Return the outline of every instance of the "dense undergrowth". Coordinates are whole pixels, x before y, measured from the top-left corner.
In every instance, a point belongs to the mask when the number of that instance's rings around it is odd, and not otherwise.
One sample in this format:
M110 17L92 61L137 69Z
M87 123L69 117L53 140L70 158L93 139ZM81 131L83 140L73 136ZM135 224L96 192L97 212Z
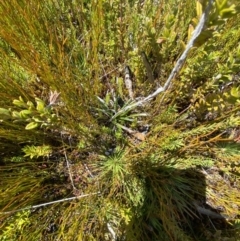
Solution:
M147 96L164 84L193 34L208 1L177 0L115 1L102 0L94 1L66 1L13 0L0 2L0 62L0 237L0 241L17 240L31 241L54 240L130 240L171 240L175 241L200 240L240 240L240 191L240 147L240 21L238 0L216 0L211 10L207 24L192 48L184 65L166 90L145 103L134 108L126 108Z

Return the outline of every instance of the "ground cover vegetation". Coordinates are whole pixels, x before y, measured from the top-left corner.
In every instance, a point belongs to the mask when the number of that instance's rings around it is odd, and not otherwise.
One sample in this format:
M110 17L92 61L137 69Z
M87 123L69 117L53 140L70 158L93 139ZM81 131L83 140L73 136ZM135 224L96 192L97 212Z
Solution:
M214 0L209 1L177 0L118 0L68 1L13 0L0 2L0 168L0 241L87 240L148 240L179 241L202 240L231 241L240 239L240 178L240 31L239 0Z

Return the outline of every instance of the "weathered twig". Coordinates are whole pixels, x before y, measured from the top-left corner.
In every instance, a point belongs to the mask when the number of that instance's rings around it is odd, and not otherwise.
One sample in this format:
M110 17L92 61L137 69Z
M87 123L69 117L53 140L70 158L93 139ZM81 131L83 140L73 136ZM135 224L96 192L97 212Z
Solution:
M62 199L46 203L38 204L39 205L34 205L32 206L19 209L6 212L1 212L1 214L10 214L15 212L27 210L32 209L38 208L46 206L53 204L59 203L61 202L70 201L83 198L86 197L95 195L99 195L100 193L101 192L96 192L98 193L84 194L79 196L67 198Z
M133 99L133 86L131 76L131 72L128 66L126 66L125 69L125 76L124 81L125 79L125 85L128 90L130 99L134 100Z
M121 128L131 135L138 140L141 141L145 140L146 136L146 134L142 132L135 131L122 125L121 124Z
M213 219L224 219L227 217L225 217L220 214L213 211L199 206L200 205L195 204L195 206L197 210L200 214L205 215Z
M107 227L109 232L111 233L112 237L112 241L115 241L116 239L116 234L113 229L109 223L107 223Z
M199 22L189 42L186 47L186 48L180 57L177 62L164 85L165 86L160 86L157 90L148 96L139 101L135 102L134 103L123 108L118 112L111 118L111 121L118 115L125 112L125 111L130 110L142 105L151 100L159 94L167 90L171 82L180 71L184 64L187 58L189 52L194 45L195 42L200 35L203 31L207 22L210 11L213 4L214 0L210 0L208 4L208 5L203 13Z
M74 184L72 175L69 162L65 149L64 150L64 154L67 165L69 176L73 189L77 190L75 189L77 189Z
M73 189L76 190L77 189L74 184L72 175L70 167L70 165L66 152L65 147L64 150L64 154L67 165L69 176ZM62 142L63 142L63 138L61 133Z
M92 178L94 178L94 175L92 173L89 169L87 165L87 164L84 163L84 166L87 171L91 177Z

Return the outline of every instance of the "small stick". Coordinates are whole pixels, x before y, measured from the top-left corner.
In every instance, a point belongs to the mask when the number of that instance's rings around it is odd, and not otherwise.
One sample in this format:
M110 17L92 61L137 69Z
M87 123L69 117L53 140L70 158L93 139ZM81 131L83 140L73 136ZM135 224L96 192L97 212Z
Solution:
M220 214L217 213L205 208L201 207L200 206L195 204L195 206L197 210L200 214L205 215L213 219L225 219L225 217Z
M64 150L64 154L67 165L69 176L72 186L74 190L78 190L77 189L74 184L71 171L69 162L66 152L65 147ZM63 142L62 132L61 134L62 142ZM70 144L71 146L71 143Z
M116 235L113 229L109 223L107 223L107 227L109 232L110 232L112 236L112 240L115 241L116 239Z
M33 209L46 206L57 203L68 201L79 199L90 196L94 195L98 195L101 193L99 192L96 193L86 194L74 197L66 198L50 202L46 203L38 204L39 205L34 205L32 206L19 209L6 212L1 212L1 214L8 214L26 210Z
M92 179L94 176L89 169L87 165L87 164L84 163L84 166L87 171L91 177Z
M160 86L157 90L148 96L139 101L133 103L123 108L119 111L112 117L110 121L111 121L120 115L128 110L131 110L137 107L142 105L147 102L151 100L159 94L167 90L171 82L180 71L184 64L187 58L189 52L192 48L193 47L195 42L200 35L204 30L206 22L207 22L210 11L214 0L210 0L208 5L203 13L199 22L189 42L186 47L186 48L178 60L176 64L172 70L167 80L164 85L165 86Z
M132 86L131 73L130 69L127 65L125 68L125 85L128 90L130 99L134 100L133 99L133 86L132 88L133 84Z
M69 176L73 189L77 190L75 189L77 189L74 184L71 171L70 166L67 155L65 149L64 150L64 154L67 165L68 171L69 172Z

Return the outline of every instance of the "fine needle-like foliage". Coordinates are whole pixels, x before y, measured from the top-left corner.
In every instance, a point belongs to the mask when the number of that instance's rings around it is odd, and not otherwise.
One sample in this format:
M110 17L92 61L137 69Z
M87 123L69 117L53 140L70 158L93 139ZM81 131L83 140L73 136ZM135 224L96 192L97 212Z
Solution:
M148 241L236 241L240 239L240 76L239 72L240 66L240 4L238 0L114 0L83 1L65 0L54 1L26 0L11 0L0 2L0 182L0 241Z

